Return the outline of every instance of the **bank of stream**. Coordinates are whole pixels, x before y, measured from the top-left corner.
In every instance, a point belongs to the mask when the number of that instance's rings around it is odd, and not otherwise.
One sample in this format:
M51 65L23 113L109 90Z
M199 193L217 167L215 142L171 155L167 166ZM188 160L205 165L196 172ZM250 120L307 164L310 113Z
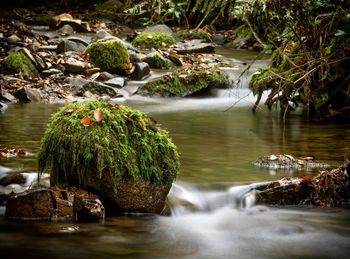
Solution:
M174 99L150 98L136 96L123 100L123 104L148 112L169 131L181 154L181 172L169 195L168 208L173 212L171 216L145 215L128 215L107 217L103 223L41 222L17 222L5 221L2 206L0 220L0 256L6 258L79 258L88 257L113 258L285 258L346 258L350 252L350 213L349 209L292 207L284 208L254 206L252 197L243 196L251 183L264 182L291 176L316 175L318 171L305 171L271 170L254 167L253 161L260 156L271 154L290 154L296 157L312 156L317 160L337 166L342 162L342 156L350 153L350 130L347 124L309 123L296 113L285 124L277 111L268 111L263 107L252 114L251 109L254 98L247 88L246 81L242 80L242 86L229 90L220 90L216 98L196 98ZM25 157L0 160L0 176L17 172L36 173L36 158L40 140L49 116L61 106L57 104L28 103L24 104L10 104L8 109L0 114L0 143L5 146L22 148L29 154ZM235 71L237 77L241 71Z

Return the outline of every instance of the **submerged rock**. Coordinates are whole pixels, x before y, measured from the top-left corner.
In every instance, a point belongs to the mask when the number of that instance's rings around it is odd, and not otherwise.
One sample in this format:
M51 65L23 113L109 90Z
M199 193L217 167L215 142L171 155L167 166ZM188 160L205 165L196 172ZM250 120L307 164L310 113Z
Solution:
M74 103L66 106L53 115L43 138L39 154L39 173L50 167L51 173L51 186L67 185L81 187L99 196L109 212L129 212L160 213L165 205L165 199L178 172L179 166L179 158L175 146L165 130L159 128L154 120L143 113L124 106L111 104L106 102L90 102L83 104Z
M303 168L306 169L325 168L329 168L330 166L329 164L323 163L319 163L312 160L314 159L310 157L300 158L299 159L287 154L282 154L276 155L272 154L274 155L263 156L257 159L254 163L255 166L262 167L272 169L295 169L295 170Z

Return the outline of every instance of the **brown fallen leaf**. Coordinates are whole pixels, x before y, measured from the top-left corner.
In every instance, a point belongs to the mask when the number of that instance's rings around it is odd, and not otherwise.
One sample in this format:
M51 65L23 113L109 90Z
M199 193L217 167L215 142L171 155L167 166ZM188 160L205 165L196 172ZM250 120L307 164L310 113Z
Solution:
M94 113L94 117L96 121L97 122L103 121L102 120L104 116L104 115L103 111L99 108L98 108L96 109L95 109Z
M80 121L82 125L86 127L91 126L92 126L94 122L93 121L90 117L85 117L80 120Z
M140 119L140 123L141 127L145 132L147 130L146 125L143 119L141 117Z

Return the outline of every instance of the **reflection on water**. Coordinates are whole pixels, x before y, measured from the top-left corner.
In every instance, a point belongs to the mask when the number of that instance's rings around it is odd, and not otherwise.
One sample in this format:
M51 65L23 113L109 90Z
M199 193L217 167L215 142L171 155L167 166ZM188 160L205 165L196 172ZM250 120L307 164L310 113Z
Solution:
M219 98L211 99L203 99L167 100L159 99L145 100L136 98L125 103L150 113L163 127L168 129L181 154L181 173L175 187L182 189L192 196L192 209L186 200L172 205L171 209L179 212L170 217L145 215L141 216L131 215L107 218L103 224L93 224L10 222L0 219L0 255L4 258L73 258L98 256L104 258L279 258L318 258L323 257L342 258L349 254L350 240L349 211L337 209L295 209L286 210L252 206L251 197L245 196L245 188L237 185L271 180L290 175L317 174L317 172L305 172L270 171L254 167L252 162L261 155L286 153L296 156L312 156L321 161L336 165L341 164L343 154L350 154L350 125L320 124L310 124L295 116L284 125L278 114L261 109L256 114L252 114L246 102L250 97L245 98L231 109L227 110L235 100L240 101L238 95L245 96L246 92L243 88L241 91L221 93ZM35 157L39 148L39 142L49 115L58 109L58 105L32 104L13 104L4 112L0 113L0 145L20 147L33 154L20 159L0 159L1 175L18 171L36 172Z

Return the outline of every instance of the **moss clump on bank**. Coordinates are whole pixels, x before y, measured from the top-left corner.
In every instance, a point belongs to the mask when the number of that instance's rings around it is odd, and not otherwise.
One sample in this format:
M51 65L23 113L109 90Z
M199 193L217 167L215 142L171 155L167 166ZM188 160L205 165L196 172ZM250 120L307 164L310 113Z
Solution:
M124 68L129 62L129 56L128 51L124 44L121 40L117 39L105 41L98 41L89 45L86 50L86 53L88 53L93 64L102 69L108 71L114 72Z
M5 74L12 74L21 72L22 73L28 76L35 76L39 73L38 72L33 64L27 56L21 51L17 51L10 54L4 60L0 65L1 67L1 72Z
M176 43L176 40L170 35L163 32L158 32L144 31L133 40L132 43L134 46L148 49L155 48L160 48L162 47L171 45Z
M176 71L170 75L166 75L161 78L154 81L151 81L140 87L138 94L149 96L153 96L158 95L165 97L170 97L175 96L182 97L190 95L201 92L203 90L211 88L230 88L230 81L227 75L219 70L210 69L212 70L198 69L200 70L194 70L187 74L181 74L181 70Z
M81 104L75 103L65 106L52 116L42 139L38 159L38 168L39 174L50 168L52 178L55 182L63 183L72 178L79 179L79 185L84 185L90 175L97 175L101 178L113 180L117 177L164 184L169 184L175 179L179 169L179 157L175 145L169 137L168 132L157 127L153 119L141 112L122 105L115 105L98 101L94 101ZM98 109L99 118L94 115Z

